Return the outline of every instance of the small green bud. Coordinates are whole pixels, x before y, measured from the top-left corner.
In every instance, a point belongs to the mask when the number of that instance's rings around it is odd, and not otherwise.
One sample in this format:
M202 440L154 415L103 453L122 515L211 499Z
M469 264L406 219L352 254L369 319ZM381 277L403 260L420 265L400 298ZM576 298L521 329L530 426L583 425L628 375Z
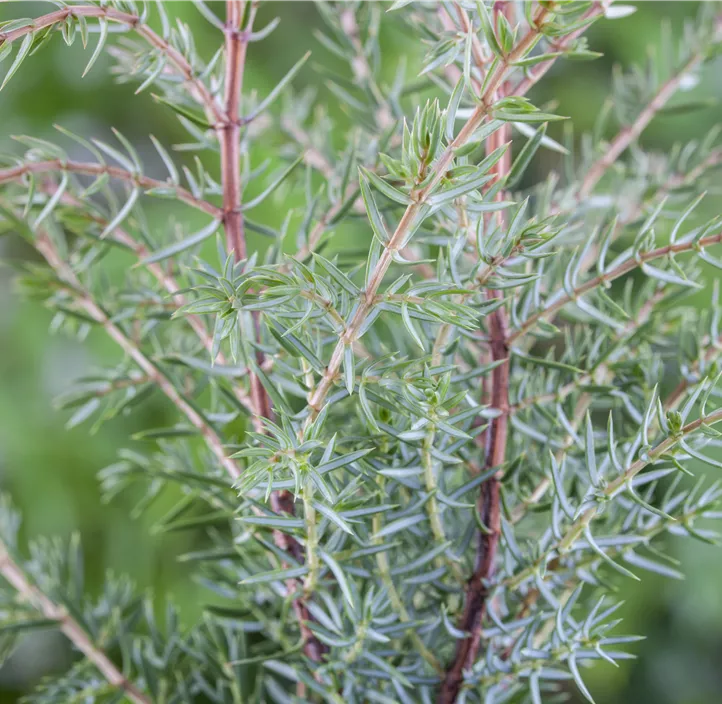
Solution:
M680 412L675 410L670 410L666 412L666 417L670 427L673 436L679 435L681 431L682 427L682 417Z

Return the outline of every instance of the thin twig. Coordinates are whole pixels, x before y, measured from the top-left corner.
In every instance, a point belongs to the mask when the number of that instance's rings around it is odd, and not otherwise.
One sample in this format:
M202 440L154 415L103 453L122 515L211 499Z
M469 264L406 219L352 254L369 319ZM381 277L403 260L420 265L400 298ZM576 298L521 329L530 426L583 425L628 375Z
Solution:
M719 337L710 344L701 357L692 367L690 371L695 372L699 369L701 361L708 363L719 357L722 350L722 337ZM692 383L689 378L683 378L673 390L667 398L665 406L673 408L677 406Z
M390 109L374 78L373 71L370 65L360 36L360 32L356 16L356 11L353 6L349 6L341 11L340 20L341 28L350 41L354 51L354 56L351 62L351 68L354 75L355 82L361 86L366 86L378 105L375 114L375 120L382 130L387 128L392 124L394 119Z
M572 46L574 42L585 32L593 21L604 14L606 8L611 4L612 0L596 0L583 14L579 20L585 24L552 44L550 48L555 52L564 52ZM510 95L523 96L553 67L557 57L553 57L548 60L540 63L531 71L510 91Z
M522 520L526 514L530 506L537 504L544 496L552 484L551 478L547 476L543 478L532 492L529 497L515 507L511 514L511 523L515 524ZM625 328L626 335L619 342L627 340L644 324L649 320L655 306L659 301L659 296L654 296L643 306L635 321L631 321ZM584 393L580 397L571 422L572 429L576 431L592 401L589 393ZM665 411L676 408L690 384L687 380L683 380L667 398L663 404ZM559 464L564 454L573 446L573 435L568 434L561 448L555 457ZM705 354L705 358L713 358L717 352L716 344L712 344ZM717 345L722 344L722 340L718 340ZM659 293L664 292L661 288Z
M313 621L303 596L303 583L297 579L290 579L285 581L289 594L295 595L292 603L304 643L303 650L307 657L314 662L321 662L327 649L309 628L308 623ZM276 545L287 553L299 564L304 564L304 550L300 543L292 536L275 529L273 533ZM273 491L270 498L272 511L280 515L295 515L294 496L290 491Z

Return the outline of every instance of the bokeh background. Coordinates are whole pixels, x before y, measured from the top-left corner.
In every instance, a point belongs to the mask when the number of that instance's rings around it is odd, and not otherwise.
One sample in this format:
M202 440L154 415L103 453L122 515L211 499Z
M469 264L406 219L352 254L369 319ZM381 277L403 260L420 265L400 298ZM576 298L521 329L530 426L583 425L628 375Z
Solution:
M171 592L189 621L197 617L207 597L174 558L193 545L193 534L152 534L152 522L164 512L162 501L141 519L132 519L132 500L120 498L109 505L101 504L95 472L113 461L117 448L127 443L128 434L168 422L168 409L158 400L130 419L118 418L91 435L88 424L65 430L69 414L53 410L53 399L76 377L90 371L111 348L100 336L91 336L87 344L48 334L50 315L37 304L24 301L13 289L11 272L0 268L0 488L10 494L24 515L24 534L67 536L78 530L83 539L90 589L97 588L107 568L130 575L159 599ZM688 579L678 583L646 574L642 582L623 584L625 631L643 633L649 637L635 648L639 658L616 669L604 663L588 674L588 683L598 703L712 704L722 701L722 549L685 540L670 545ZM114 84L109 75L110 59L103 55L87 78L80 77L88 56L79 45L68 49L58 35L42 52L30 58L0 96L0 151L16 151L10 135L23 134L58 139L51 126L56 122L76 132L107 139L113 125L144 150L151 132L167 145L185 138L170 110L156 107L149 94L134 96L134 86ZM599 22L588 34L591 48L604 52L604 58L594 62L558 63L534 95L537 104L555 99L560 113L571 116L578 132L591 127L610 88L612 67L644 60L648 47L659 43L662 20L666 17L675 33L699 9L695 2L641 2L635 15L620 20ZM245 88L265 93L308 48L314 51L312 62L337 63L315 40L312 31L322 25L313 2L271 2L262 7L259 26L278 14L283 21L267 41L251 46ZM14 702L23 690L50 668L62 667L61 637L41 635L30 638L0 672L0 702ZM656 118L642 139L646 146L665 151L673 142L698 137L722 117L718 104L694 112ZM423 52L394 21L382 22L381 41L387 68L394 71L398 55L407 54L412 67ZM209 56L221 40L218 32L198 15L190 2L173 2L170 10L192 24L200 51ZM342 125L346 118L310 63L297 78L296 86L317 85L319 102L328 104L329 113ZM42 14L52 9L52 4L22 1L0 4L0 20ZM702 96L718 99L722 93L722 78L718 61L695 90ZM2 256L32 256L16 241L0 240ZM281 222L283 211L268 208L259 219ZM260 162L274 145L254 146L254 162Z

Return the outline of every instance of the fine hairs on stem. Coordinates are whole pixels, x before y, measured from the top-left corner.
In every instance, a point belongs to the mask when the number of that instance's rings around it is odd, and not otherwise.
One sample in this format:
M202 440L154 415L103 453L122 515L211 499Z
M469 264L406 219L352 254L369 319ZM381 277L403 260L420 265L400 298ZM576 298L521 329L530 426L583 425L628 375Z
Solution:
M208 23L217 40L210 50L171 3L71 2L36 18L11 20L0 28L3 86L43 60L45 40L83 45L92 72L105 51L119 80L153 94L155 109L178 121L188 140L174 146L152 136L152 158L111 125L88 138L59 126L57 142L21 135L0 166L1 233L22 238L37 256L20 267L18 290L53 312L53 330L85 341L90 333L115 343L91 376L77 381L57 400L71 427L134 413L154 395L168 405L173 421L135 434L99 476L105 498L124 494L140 515L162 494L173 505L152 529L192 535L194 549L178 556L183 569L209 594L198 622L180 625L171 594L143 596L125 579L109 577L100 595L85 589L80 539L19 541L19 517L6 496L0 500L0 625L9 642L38 627L59 629L79 654L66 673L55 673L38 685L37 702L64 704L69 701L362 702L541 702L560 695L567 678L592 702L583 672L628 658L625 645L636 640L616 619L616 582L651 572L679 578L660 541L669 533L712 541L706 521L718 517L719 487L683 480L690 460L719 468L721 305L713 271L722 268L722 224L706 191L722 161L718 132L683 135L663 154L646 150L645 130L666 110L686 108L686 95L720 49L722 13L715 3L704 4L698 18L662 35L649 67L616 73L612 93L591 134L576 134L566 116L535 103L550 69L570 59L598 59L584 34L594 22L623 21L630 9L604 0L581 2L317 3L322 31L279 53L286 65L278 81L257 89L258 43L271 41L285 9L251 0L194 1L195 21ZM384 24L417 38L417 48L391 67ZM704 303L683 294L705 291Z

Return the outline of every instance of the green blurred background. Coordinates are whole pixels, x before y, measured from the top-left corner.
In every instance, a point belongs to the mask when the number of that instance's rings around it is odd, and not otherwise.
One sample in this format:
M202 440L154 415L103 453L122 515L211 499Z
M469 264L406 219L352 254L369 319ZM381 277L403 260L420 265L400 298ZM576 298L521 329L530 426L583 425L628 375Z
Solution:
M10 493L24 514L24 534L68 536L75 529L83 535L89 583L97 586L107 568L130 575L159 598L171 592L189 621L198 616L205 596L174 558L193 544L194 535L152 535L148 529L165 507L157 505L141 520L131 519L131 498L101 504L95 472L115 460L116 449L126 443L129 434L145 427L157 427L169 420L168 409L158 400L130 419L117 419L91 436L88 424L66 431L68 415L53 410L53 400L74 378L91 370L112 348L102 337L91 335L88 345L48 334L49 314L36 304L24 302L13 290L10 271L0 268L0 488ZM603 663L587 676L598 704L649 702L660 704L711 704L722 701L722 551L687 540L670 545L688 578L677 583L646 574L642 583L624 583L626 631L646 634L649 639L636 647L639 659L616 670ZM109 76L110 59L103 55L86 79L80 77L88 55L79 45L67 48L58 35L40 54L30 58L0 96L0 150L17 151L9 136L22 133L56 140L54 122L85 135L108 139L113 125L144 150L151 132L167 145L185 138L171 111L155 105L148 93L134 97L134 86L114 84ZM643 2L637 13L625 19L598 23L588 35L591 47L606 54L600 61L558 64L534 95L537 103L558 100L558 112L571 116L578 131L590 128L609 90L612 66L642 60L649 46L658 43L662 19L667 17L676 33L685 17L696 14L696 2ZM283 22L267 41L251 46L245 90L257 89L263 95L308 48L314 51L312 61L334 65L339 61L324 51L312 35L321 24L314 4L307 2L274 2L262 6L258 27L277 14ZM11 701L49 668L63 667L61 637L44 635L30 638L0 672L0 702ZM664 151L672 142L700 136L720 118L719 108L711 107L690 114L657 118L644 136L644 145ZM385 67L391 75L402 52L414 66L422 51L393 20L381 23ZM174 2L170 10L192 24L199 51L208 57L221 40L218 32L197 13L189 2ZM346 119L310 64L297 79L296 86L318 85L318 101L330 104L329 111L342 126ZM43 14L53 9L49 3L17 2L0 5L0 19ZM721 72L708 69L698 94L719 97L722 92ZM31 256L16 241L0 240L2 256ZM256 218L279 225L285 213L270 206ZM253 148L253 163L259 163L273 146L261 143Z

